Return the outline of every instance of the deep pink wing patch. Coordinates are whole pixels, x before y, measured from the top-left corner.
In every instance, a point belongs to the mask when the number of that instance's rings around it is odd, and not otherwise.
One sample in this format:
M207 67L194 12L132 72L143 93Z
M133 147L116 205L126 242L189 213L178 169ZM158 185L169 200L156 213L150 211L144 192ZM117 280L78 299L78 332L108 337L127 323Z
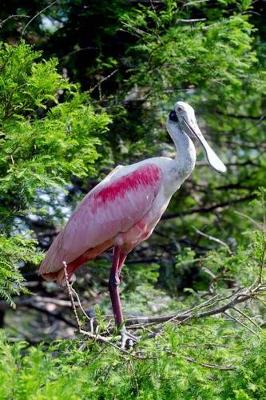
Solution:
M157 184L160 178L161 172L159 168L155 165L152 164L141 167L130 174L123 176L100 190L94 194L93 202L96 207L105 205L109 202L112 202L126 197L129 192L137 191L141 187L152 188L157 187Z
M160 188L162 175L161 169L155 164L146 164L135 168L137 169L120 177L113 176L109 181L101 183L89 193L84 198L70 218L67 224L54 241L51 246L40 268L40 273L45 273L56 271L62 268L62 261L69 263L84 254L87 250L115 237L119 232L126 232L142 218L151 208L154 200Z

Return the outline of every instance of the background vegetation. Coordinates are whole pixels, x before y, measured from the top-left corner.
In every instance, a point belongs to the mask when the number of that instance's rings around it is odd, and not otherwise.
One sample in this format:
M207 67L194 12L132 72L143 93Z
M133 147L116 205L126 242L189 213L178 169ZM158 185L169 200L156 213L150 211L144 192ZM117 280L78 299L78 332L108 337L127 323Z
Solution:
M103 0L97 1L61 0L55 1L11 1L1 4L0 17L0 294L0 325L3 331L0 341L0 399L132 399L261 399L265 398L265 264L266 245L265 230L265 94L266 90L264 2L244 0L190 1ZM166 213L151 238L136 249L128 259L123 273L122 296L126 316L176 316L171 322L159 318L137 332L143 338L132 352L122 352L113 346L77 335L68 296L54 284L42 282L35 273L43 254L80 199L117 164L127 164L155 155L172 155L174 150L164 126L167 115L177 99L187 101L194 107L202 130L228 167L228 173L220 176L209 169L200 150L195 171L174 197ZM109 322L103 317L110 312L107 284L112 253L107 253L79 270L76 287L88 315L96 313L102 335L110 334Z

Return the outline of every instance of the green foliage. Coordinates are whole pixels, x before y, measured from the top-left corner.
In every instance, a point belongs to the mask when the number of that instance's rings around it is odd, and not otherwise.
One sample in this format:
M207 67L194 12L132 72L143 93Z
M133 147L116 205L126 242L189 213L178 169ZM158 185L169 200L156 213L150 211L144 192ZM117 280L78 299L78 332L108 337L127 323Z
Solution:
M38 195L38 191L54 187L61 187L67 183L72 176L87 176L94 171L93 166L99 156L97 148L101 141L101 135L106 131L110 118L104 113L96 114L86 95L80 93L77 85L71 84L56 71L57 62L54 58L48 61L40 60L40 53L34 51L27 45L23 43L17 46L2 44L0 50L0 183L1 190L0 203L1 233L8 236L2 236L0 261L2 268L0 281L1 295L9 299L11 294L18 293L21 285L21 279L18 268L18 260L23 263L40 261L34 253L33 242L17 235L14 229L18 221L17 217L25 218Z
M168 327L162 336L153 341L144 341L139 344L140 358L123 354L109 346L100 346L92 342L68 341L51 343L48 351L45 345L34 348L27 348L27 343L19 342L12 345L2 336L0 343L0 397L4 400L14 399L18 400L67 399L157 399L164 400L181 398L185 400L196 399L238 400L243 399L257 400L265 398L265 338L262 333L259 339L246 333L240 326L236 331L231 322L211 319L177 328Z
M259 304L245 304L241 312L245 313L244 323L227 314L227 318L221 314L211 317L198 318L196 310L194 318L181 325L169 321L164 324L159 335L150 339L150 329L141 329L141 338L132 352L125 353L107 344L98 343L93 340L86 341L84 337L69 341L62 340L31 347L25 342L11 343L3 333L0 340L0 399L7 400L11 398L16 400L33 399L39 400L50 398L57 400L65 398L75 400L88 399L159 399L180 398L187 400L192 398L203 399L238 400L243 399L256 400L265 398L265 355L265 335L263 329L259 327L254 328L255 321L254 314L260 314ZM226 300L233 290L223 285L228 281L224 271L234 273L235 284L253 284L255 279L265 279L265 233L260 230L247 235L251 244L236 250L234 254L222 252L211 252L200 261L220 278L215 277L212 289ZM158 267L155 265L147 271L144 279L140 268L143 285L135 288L135 292L124 299L131 304L138 302L137 312L147 311L149 304L156 305L156 299L165 304L165 296L161 298L162 292L154 293L150 285L156 281ZM199 297L200 291L194 296L178 298L175 303L175 312L191 306L195 310L202 301ZM195 261L195 254L187 248L177 260L178 268ZM236 266L242 265L243 270L235 270ZM100 324L100 328L106 329L106 323ZM209 299L214 298L209 292Z
M29 3L7 2L0 7L1 37L17 45L0 45L0 296L9 301L22 290L22 272L26 265L38 264L41 257L36 249L36 243L43 245L42 236L47 230L55 231L53 224L64 219L66 200L61 193L72 180L76 186L70 188L68 201L73 202L97 183L90 177L96 170L102 177L113 163L128 164L153 155L172 155L165 130L165 118L176 100L185 100L193 105L203 132L227 164L228 172L225 176L215 175L204 163L201 155L192 177L188 179L171 201L168 211L170 218L160 223L146 245L138 247L125 268L122 284L122 295L125 311L131 314L170 313L197 306L204 300L217 295L225 298L238 288L256 283L265 276L265 236L263 222L265 215L265 201L256 199L250 206L249 201L257 196L257 188L265 186L265 93L266 89L265 56L266 30L260 4L249 0L190 1L186 3L168 0L158 2L90 1L87 6L79 0L55 2L34 0ZM179 326L167 324L156 339L144 339L150 332L142 331L144 337L137 345L135 356L124 355L112 347L79 340L54 342L33 347L23 342L12 343L3 336L0 341L0 399L11 399L183 399L252 400L265 398L265 336L262 329L254 325L255 321L264 327L262 291L256 303L251 301L239 306L246 316L233 309L230 317L239 318L239 323L223 314L207 319L192 319ZM106 294L107 269L110 261L96 260L83 270L78 279L83 297L90 305L96 298L100 305L96 312L101 328L108 328L103 316L111 307ZM25 317L23 328L28 336L37 339L36 320L31 333ZM82 92L78 84L71 84L65 76L70 76L92 95L92 99ZM110 117L100 111L103 104L112 116L111 130L107 132ZM35 227L31 220L32 215L47 226ZM36 51L20 41L22 32L26 42L34 43ZM134 256L144 261L134 265ZM27 27L27 16L35 16ZM19 319L16 314L13 318L17 327ZM58 73L64 67L64 76Z
M148 7L144 5L133 9L122 17L123 28L132 33L136 39L135 44L129 47L127 55L130 66L127 87L135 101L143 101L145 112L142 116L141 131L137 129L138 135L146 138L148 145L145 149L153 154L162 141L166 141L164 134L158 127L160 123L164 125L166 115L165 109L169 110L177 99L187 101L195 107L196 115L203 118L200 124L213 143L217 143L219 151L228 166L228 173L223 177L214 177L212 171L204 166L198 167L193 174L193 182L185 184L171 204L172 210L185 215L190 208L204 208L208 205L230 202L236 198L252 197L252 192L260 186L265 186L265 154L262 150L265 136L265 122L263 118L265 111L265 89L266 85L265 60L262 56L264 47L264 37L260 25L254 25L251 16L243 11L250 7L249 2L235 1L220 2L214 7L192 1L185 8L173 1L165 1L163 7ZM245 229L246 221L240 219L230 211L219 212L219 222L215 215L208 214L190 217L175 227L172 220L167 229L179 228L183 232L193 224L200 229L209 225L214 236L219 236L224 229L227 236L231 235L238 240L238 233ZM148 133L151 128L153 135L152 140Z
M5 201L14 202L18 201L21 209L21 203L25 205L34 198L37 189L46 188L63 182L72 175L81 176L91 171L91 167L98 157L96 145L100 143L99 135L105 131L109 120L106 114L96 115L86 96L80 94L77 87L72 85L57 73L55 60L39 62L35 61L39 53L32 52L29 46L23 44L17 47L4 46L0 52L1 72L1 105L2 109L1 128L1 157L0 161L1 193ZM60 92L64 95L63 102L60 102Z
M16 47L1 43L0 53L1 67L1 78L0 82L1 94L0 100L1 104L0 111L0 115L1 121L13 116L19 119L23 116L32 113L31 117L35 116L39 108L47 108L45 104L47 101L58 102L56 97L58 90L70 89L70 86L66 80L57 73L56 69L57 61L53 59L39 63L35 63L41 56L40 52L32 51L28 45L22 44Z
M189 246L197 255L216 246L196 235L193 226L226 242L242 242L242 232L248 228L249 222L235 213L235 209L249 214L245 201L251 199L258 187L265 185L265 154L264 150L265 122L265 37L264 21L256 14L256 4L249 1L220 1L212 5L205 2L189 2L186 7L173 0L164 1L152 5L147 2L135 4L117 0L112 2L103 1L84 7L80 1L66 2L49 7L44 14L56 27L58 22L61 28L47 34L41 16L37 15L24 33L25 40L34 40L37 48L45 48L45 55L59 56L61 67L91 92L94 104L106 106L112 115L113 121L101 151L106 169L110 170L112 164L128 164L153 155L169 154L168 136L165 130L165 120L169 109L177 99L189 101L194 107L202 130L228 167L228 173L220 177L204 165L201 153L198 158L201 163L171 201L168 211L178 216L167 223L161 223L158 228L164 236L177 245L168 257L173 260L171 266L160 257L160 283L174 291L179 282L176 274L167 273L173 267L176 253ZM84 129L73 138L65 134L67 107L76 98L86 115L87 100L76 94L77 89L54 70L52 78L44 72L55 63L54 59L41 62L32 72L31 65L38 53L26 55L21 46L20 54L27 65L31 81L40 93L30 86L22 97L19 89L14 92L15 107L29 108L37 120L33 121L31 116L29 129L24 122L16 121L15 129L19 129L24 136L23 145L12 137L13 146L31 153L37 152L38 159L37 170L33 175L31 161L19 157L26 169L14 158L13 149L7 150L4 167L11 169L10 178L6 175L3 183L6 201L17 209L24 209L28 198L35 196L35 188L50 187L52 193L54 185L68 179L71 170L82 177L79 184L85 192L87 188L87 171L91 172L90 160L94 161L96 156L91 146L96 149L94 142L99 140L100 129L83 142ZM8 38L21 30L21 26L11 19L3 24L2 36ZM13 72L19 62L14 60L8 76L9 98L13 84L18 88L17 77L23 74L23 67L18 75ZM25 179L17 203L14 199L21 170ZM157 252L157 237L149 240L153 255ZM37 146L27 132L34 132L40 140ZM32 1L31 5L33 14L38 12L39 2ZM91 104L92 114L99 123L106 115L95 115ZM258 207L253 207L251 216L257 219ZM9 207L4 207L0 215L6 218ZM21 6L16 12L27 15L28 11ZM65 116L56 117L60 106ZM158 244L168 245L161 235ZM70 105L75 121L79 119ZM7 14L11 12L8 3L5 7ZM83 114L76 102L77 113ZM76 140L83 145L72 146ZM12 165L11 154L17 167ZM192 215L192 209L200 210ZM44 0L43 7L50 5ZM58 138L53 134L58 129ZM195 249L203 244L204 249ZM85 130L89 120L85 120Z
M134 70L132 76L133 83L151 88L149 95L158 99L161 105L162 99L169 100L169 90L171 90L175 99L176 91L186 87L201 89L201 97L207 88L208 96L215 96L219 100L222 93L225 101L229 102L235 101L235 95L246 83L246 79L250 80L250 73L255 72L256 62L256 55L252 48L253 42L252 34L253 28L249 22L247 16L239 13L229 16L224 16L222 10L213 16L201 6L205 18L197 23L189 23L190 11L185 11L177 6L175 2L169 1L163 10L148 9L144 6L134 10L124 17L124 23L127 28L139 36L138 44L129 50L138 54L138 58L133 56L137 60L138 64Z
M206 290L211 283L213 289L227 288L230 281L236 283L240 286L249 286L260 277L266 279L264 264L265 260L266 240L265 232L263 228L255 230L248 230L242 234L243 237L241 243L233 251L224 243L220 243L220 247L208 252L202 257L197 257L193 250L185 248L177 257L177 262L175 266L175 279L183 279L187 269L191 269L192 265L196 267L198 271L198 281L193 288L186 288L186 291L202 290ZM254 221L258 228L260 228L259 224Z
M37 264L41 259L36 250L36 243L34 240L28 239L21 235L17 235L13 237L8 238L3 235L0 235L0 297L5 299L5 300L13 305L12 296L20 294L21 286L23 280L18 267L27 262Z
M246 233L249 237L249 244L245 243L239 246L237 250L234 254L230 254L223 248L217 251L210 252L206 258L204 265L208 267L212 272L220 277L222 283L224 279L230 280L229 279L233 280L237 277L240 284L248 286L254 282L258 276L262 267L264 254L265 253L266 243L265 233L260 231L250 232ZM265 276L265 268L261 271Z

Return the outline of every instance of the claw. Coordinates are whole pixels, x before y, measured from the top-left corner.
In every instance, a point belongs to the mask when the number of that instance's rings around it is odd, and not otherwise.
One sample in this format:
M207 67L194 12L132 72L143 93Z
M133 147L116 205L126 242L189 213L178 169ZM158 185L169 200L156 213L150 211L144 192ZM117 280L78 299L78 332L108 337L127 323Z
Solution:
M94 318L91 318L89 322L90 326L90 329L91 333L94 333Z
M137 341L138 341L138 337L135 336L126 330L125 326L123 324L123 327L121 329L121 348L124 349L128 349L132 348Z

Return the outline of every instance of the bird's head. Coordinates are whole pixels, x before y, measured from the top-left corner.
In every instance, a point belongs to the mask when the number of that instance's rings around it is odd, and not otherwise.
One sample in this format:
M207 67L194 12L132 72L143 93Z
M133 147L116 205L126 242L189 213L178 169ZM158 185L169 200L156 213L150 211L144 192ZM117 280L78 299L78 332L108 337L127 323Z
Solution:
M204 137L197 123L194 110L189 104L181 101L178 101L175 105L173 110L169 113L168 123L172 125L172 124L176 124L179 129L183 134L187 134L191 139L197 139L203 147L208 161L212 168L219 172L226 172L226 168L224 164L212 149Z

